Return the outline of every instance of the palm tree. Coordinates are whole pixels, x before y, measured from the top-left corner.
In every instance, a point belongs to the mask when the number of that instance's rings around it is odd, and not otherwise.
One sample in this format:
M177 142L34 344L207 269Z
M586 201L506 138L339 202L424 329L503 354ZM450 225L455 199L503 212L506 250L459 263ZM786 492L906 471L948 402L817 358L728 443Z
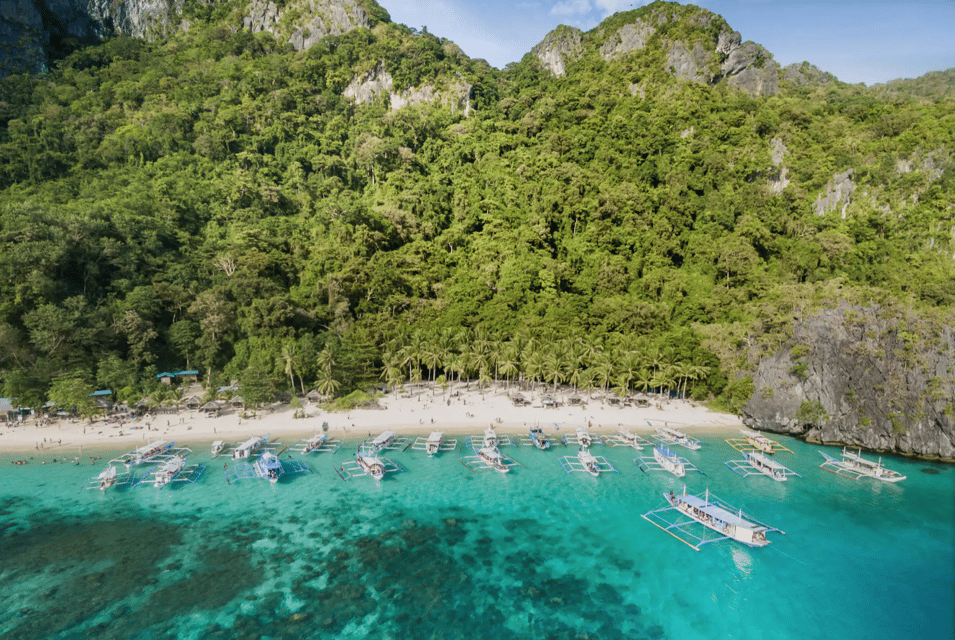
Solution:
M421 360L431 371L431 381L433 382L435 378L436 369L442 358L441 350L439 346L436 342L430 342L422 345Z
M601 386L606 394L609 385L613 378L614 369L610 356L605 353L599 357L597 362L593 368L593 379L595 383Z
M525 349L525 358L523 364L524 373L527 378L536 382L542 378L545 367L545 359L542 353L536 349L529 352Z
M332 399L342 385L339 381L335 380L330 369L321 368L319 372L319 378L317 388L323 395Z
M516 348L510 343L506 343L505 347L502 350L501 356L498 362L499 372L507 378L507 386L509 387L510 377L518 372L518 367L519 361Z
M281 355L284 366L284 373L289 376L291 389L294 395L294 373L298 366L299 351L297 345L293 342L286 342L283 346ZM300 382L302 395L305 396L304 383L300 375Z
M562 382L566 379L566 375L560 353L550 352L544 359L544 364L543 375L546 381L553 383L553 388L552 392L556 395L556 389L558 382Z

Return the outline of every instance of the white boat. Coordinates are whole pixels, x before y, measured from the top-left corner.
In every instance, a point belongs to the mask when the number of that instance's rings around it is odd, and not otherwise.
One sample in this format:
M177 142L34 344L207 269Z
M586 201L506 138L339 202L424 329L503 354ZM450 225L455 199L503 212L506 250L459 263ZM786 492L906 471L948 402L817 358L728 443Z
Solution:
M775 529L754 521L743 514L741 510L737 513L731 512L716 502L711 503L708 488L704 497L687 494L685 487L683 493L674 495L672 491L664 494L666 501L676 510L686 516L723 536L752 547L763 547L771 543L766 537L766 533Z
M426 443L426 451L430 457L437 454L441 447L443 436L442 432L435 431L430 434Z
M253 437L239 445L233 452L232 456L234 460L240 460L250 458L262 448L268 440L270 434L267 434L263 437Z
M376 480L380 480L384 477L386 470L385 465L376 455L359 452L356 455L356 461L360 469L364 471L366 475L370 475Z
M328 441L328 434L315 434L305 442L301 451L302 454L307 454L320 448Z
M685 465L681 458L671 453L668 448L654 447L653 452L654 461L659 464L661 469L670 473L677 477L684 477L686 472Z
M613 440L623 446L629 446L636 450L643 450L646 440L639 436L624 428L617 431Z
M700 442L690 437L681 431L667 427L656 427L655 430L659 439L669 444L675 444L693 450L697 450L701 448Z
M492 427L490 427L484 431L483 440L483 448L493 448L497 447L499 443L497 435L495 431Z
M740 433L746 438L747 443L759 451L768 454L774 454L776 443L761 433L740 429Z
M550 443L540 426L530 427L529 434L530 442L540 450L546 450L550 448Z
M154 487L160 488L172 482L176 477L185 467L185 457L177 455L166 461L158 468L153 471L152 478Z
M212 457L216 457L221 454L225 450L226 446L226 442L221 440L217 440L212 443L211 448L211 453Z
M844 447L842 453L844 459L840 461L820 451L826 460L820 467L842 476L856 479L867 477L881 481L893 483L906 479L906 477L895 471L889 470L883 466L881 457L875 462L861 457L861 448L856 453L849 451Z
M747 462L753 468L776 481L787 481L787 476L793 474L790 470L762 453L754 452L744 454Z
M577 442L579 445L585 448L589 448L592 444L593 440L587 429L582 427L577 427L575 431Z
M255 472L260 478L267 479L273 484L275 484L284 471L281 462L275 454L270 451L266 451L255 461L254 466Z
M103 491L113 486L117 483L117 471L115 466L110 465L95 478L98 483L98 488Z
M374 438L370 445L375 451L380 451L388 447L395 439L395 433L391 431L386 431Z
M600 475L601 469L600 465L596 457L591 454L587 448L584 447L579 449L578 454L578 459L586 472L596 478Z
M478 456L482 462L489 466L499 473L507 473L510 471L510 467L504 463L502 455L498 449L494 447L484 447L477 451Z
M149 461L166 452L175 446L175 442L166 443L164 440L157 440L134 450L127 463L127 467L141 464Z

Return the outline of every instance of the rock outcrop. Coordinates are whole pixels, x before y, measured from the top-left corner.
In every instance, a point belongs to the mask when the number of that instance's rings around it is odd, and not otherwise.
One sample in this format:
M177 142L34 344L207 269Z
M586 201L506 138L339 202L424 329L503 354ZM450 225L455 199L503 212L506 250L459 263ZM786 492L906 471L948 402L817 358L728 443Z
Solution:
M345 89L343 94L361 104L368 104L384 95L388 95L392 111L411 105L439 101L443 104L450 105L453 111L463 111L466 118L469 114L470 108L471 85L461 82L454 82L442 89L437 89L434 85L428 84L417 87L412 87L399 91L395 91L393 77L379 64L374 70L360 77L356 77Z
M739 32L722 32L717 40L716 52L724 57L720 67L721 71L721 78L727 79L728 84L739 88L754 96L771 96L779 93L778 64L773 61L770 53L764 47L752 42L741 43L741 38Z
M283 3L281 7L270 0L252 0L242 25L253 32L268 31L279 40L283 40L289 43L297 50L307 49L324 37L330 35L340 35L359 27L370 27L372 23L370 18L355 0L301 0ZM282 19L293 12L297 18L293 20Z
M846 215L847 208L850 203L850 197L855 188L852 178L854 170L850 168L843 172L834 175L832 180L827 187L825 194L820 194L813 206L816 214L821 216L837 209L839 204L842 203L841 216L844 219Z
M755 391L742 411L744 423L756 429L805 437L810 440L927 456L955 459L955 336L951 321L932 326L920 318L876 308L856 308L845 303L834 309L825 310L796 325L790 341L779 351L760 361L753 377Z
M542 67L559 77L565 75L567 62L577 60L583 52L581 37L582 32L578 29L562 25L547 34L544 39L532 49L531 53L537 57Z
M783 161L788 151L783 142L779 137L774 137L770 142L772 163L775 168L775 172L771 186L772 191L775 195L781 193L790 183L788 176L788 168L783 165Z
M600 48L600 55L606 60L612 60L623 56L632 51L637 51L646 47L649 39L655 32L655 28L643 21L638 19L634 23L625 25L616 31Z
M148 39L172 35L181 25L179 18L185 0L126 0L119 2L104 0L11 0L0 5L0 73L42 70L48 66L50 55L61 51L63 42L73 42L73 46L93 43L110 34L119 34ZM242 25L253 32L268 31L278 40L288 42L298 50L306 49L325 36L342 34L359 27L370 27L374 21L356 0L288 0L279 4L268 0L250 0Z

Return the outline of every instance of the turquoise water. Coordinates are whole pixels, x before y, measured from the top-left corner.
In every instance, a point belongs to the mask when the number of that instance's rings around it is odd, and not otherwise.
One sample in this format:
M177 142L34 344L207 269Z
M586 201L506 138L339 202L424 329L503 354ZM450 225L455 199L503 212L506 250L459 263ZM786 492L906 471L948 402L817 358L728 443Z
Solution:
M507 476L472 473L456 461L463 453L388 452L407 472L387 476L378 487L371 478L339 479L332 467L352 458L353 446L307 458L314 474L286 476L277 486L247 479L227 486L218 459L195 486L79 491L81 483L104 465L10 465L11 453L0 459L0 637L7 638L455 638L634 638L783 640L813 637L886 639L954 637L955 590L955 469L949 465L887 457L886 465L909 476L898 485L848 480L820 469L819 447L781 438L796 455L780 454L777 459L804 476L779 484L761 476L737 477L722 462L742 457L712 435L698 452L676 449L706 473L687 476L690 492L709 490L758 519L783 529L765 549L752 549L727 541L704 545L698 553L639 517L663 504L662 492L682 489L683 483L665 473L644 474L635 466L633 449L593 447L622 472L594 479L584 474L565 475L556 458L575 449L504 448L523 465ZM191 462L208 462L208 444L202 444Z

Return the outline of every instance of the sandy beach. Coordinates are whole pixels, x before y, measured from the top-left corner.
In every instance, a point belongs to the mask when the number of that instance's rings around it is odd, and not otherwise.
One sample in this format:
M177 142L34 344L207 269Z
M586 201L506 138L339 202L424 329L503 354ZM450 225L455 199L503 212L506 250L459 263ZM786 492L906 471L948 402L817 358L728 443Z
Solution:
M235 443L255 435L271 434L289 444L321 430L326 422L330 434L339 438L358 439L387 430L408 434L426 434L436 429L450 434L479 434L490 425L502 433L526 433L528 428L536 424L553 433L585 426L598 433L608 433L620 428L627 428L639 433L650 433L653 426L672 426L694 434L733 431L744 426L737 416L715 412L690 401L669 399L648 395L649 407L611 403L604 394L566 391L553 395L550 389L521 390L501 384L479 389L476 384L459 383L444 390L428 385L419 385L382 396L377 409L359 409L348 412L329 412L312 403L304 403L305 418L293 418L295 411L287 405L273 411L260 411L253 418L249 412L233 411L209 418L204 412L182 409L179 413L157 414L121 423L98 420L58 420L46 425L32 417L16 428L0 427L0 451L49 455L74 456L82 452L81 447L131 449L147 441L160 438L186 444L210 443L219 440ZM525 406L515 406L509 396L520 392L528 402ZM555 407L545 407L542 400L551 396L561 404ZM569 404L568 397L576 395L583 401L580 405Z

